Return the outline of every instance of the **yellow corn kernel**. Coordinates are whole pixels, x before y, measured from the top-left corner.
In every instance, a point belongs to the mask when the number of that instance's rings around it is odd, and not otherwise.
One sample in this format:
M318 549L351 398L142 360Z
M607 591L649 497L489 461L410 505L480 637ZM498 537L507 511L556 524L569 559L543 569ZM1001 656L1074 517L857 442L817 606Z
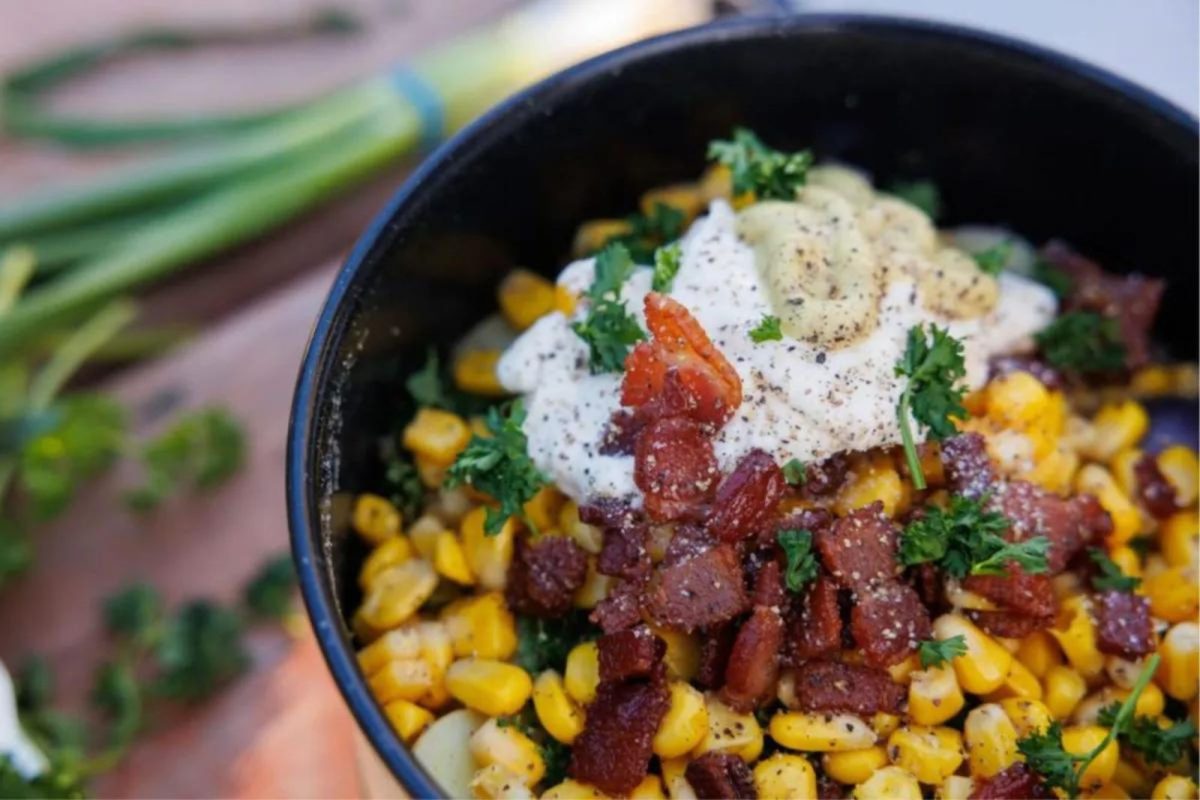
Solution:
M360 609L364 621L374 629L382 631L396 627L408 620L432 594L437 585L437 574L429 563L420 559L411 559L387 568L374 577L370 590L366 595Z
M480 502L471 495L475 490L468 486L457 486L453 488L441 486L427 509L447 527L454 528L459 525L463 516Z
M544 533L557 527L558 517L565 500L564 496L556 489L549 485L540 489L523 507L525 517L536 531Z
M1141 559L1137 552L1131 547L1124 545L1112 549L1109 553L1110 558L1121 570L1126 575L1132 577L1140 577L1142 572Z
M416 625L410 625L386 632L369 645L359 651L356 658L363 674L370 676L392 661L420 659L421 651L420 633Z
M576 294L571 289L564 285L556 284L554 290L554 310L561 312L565 316L570 317L574 312L576 308L578 299Z
M425 407L420 409L403 431L402 441L406 448L436 465L447 466L452 464L458 454L468 444L471 434L466 422L459 416L450 412L438 409Z
M422 698L432 686L435 679L429 664L421 660L398 660L389 662L368 677L368 684L372 695L381 703L389 703L395 700L404 700L415 702Z
M1178 775L1168 775L1158 782L1154 787L1150 795L1153 800L1194 800L1197 796L1197 786L1191 779Z
M1091 790L1082 792L1079 797L1091 800L1129 800L1130 796L1127 792L1118 785L1114 783L1108 783Z
M1161 664L1154 679L1167 695L1178 700L1187 702L1197 697L1198 689L1198 659L1200 655L1200 625L1193 621L1174 624L1162 639L1158 651L1161 657Z
M583 583L576 591L573 597L573 603L575 607L583 609L593 609L606 597L613 582L613 577L599 573L597 569L597 558L589 555L587 572Z
M538 746L514 725L501 726L496 719L489 719L472 734L469 741L469 752L479 766L486 767L496 763L518 776L526 786L534 786L545 773L545 765Z
M682 756L697 747L704 738L708 730L708 714L704 695L684 681L676 680L670 682L670 704L659 725L653 740L653 752L661 758L668 759Z
M855 785L866 781L874 772L888 764L888 755L884 747L879 744L866 748L825 753L822 757L823 769L828 776L842 784Z
M389 538L373 548L364 561L358 577L359 586L365 591L369 590L374 578L386 569L404 562L412 556L413 547L406 537L397 535Z
M689 682L698 673L700 662L700 642L697 636L684 633L680 631L654 626L652 632L666 643L666 651L663 658L668 677Z
M658 776L653 774L648 774L642 780L629 794L629 800L665 800L666 796L664 793L662 783Z
M801 755L778 752L754 765L753 774L757 797L763 800L812 800L817 798L816 774L808 760Z
M877 735L870 725L859 717L847 714L831 714L789 711L777 713L771 720L769 726L770 735L776 742L790 749L814 752L837 752L851 750L859 750L873 746L877 740Z
M877 712L870 718L869 723L872 729L880 739L884 739L900 727L900 720L897 715L881 712Z
M1072 721L1076 724L1096 724L1102 709L1115 703L1119 705L1128 698L1130 691L1116 686L1106 686L1085 698L1076 708L1072 715ZM1155 717L1162 713L1165 703L1165 699L1161 690L1152 682L1139 696L1135 706L1135 715Z
M1063 600L1055 626L1049 629L1049 633L1055 638L1071 666L1088 679L1095 678L1103 672L1104 656L1096 646L1094 623L1088 608L1089 601L1082 595L1072 595Z
M1197 618L1200 608L1200 585L1195 567L1169 567L1156 575L1145 577L1141 589L1149 600L1152 615L1169 622L1180 622Z
M524 269L517 269L508 273L501 282L498 291L498 304L502 314L509 324L520 331L528 328L538 319L554 309L555 301L555 285L540 275Z
M900 507L904 494L901 479L895 468L888 462L881 460L874 460L853 473L851 478L840 489L835 499L834 508L839 515L845 515L855 509L868 506L877 501L883 502L884 513L890 517L895 515Z
M912 673L920 669L920 662L918 656L914 653L901 661L894 664L887 668L890 676L894 682L900 685L908 685L911 680Z
M419 453L414 456L414 461L421 484L428 489L436 490L441 488L445 480L446 474L449 467Z
M1019 659L1013 658L1003 684L997 689L986 696L988 700L997 701L1009 698L1016 698L1038 700L1042 699L1042 687L1036 677Z
M1085 789L1096 789L1112 780L1119 758L1119 746L1114 738L1086 768L1080 777L1080 788ZM1082 755L1090 752L1101 744L1108 732L1106 728L1096 725L1066 727L1062 733L1063 750L1074 755Z
M1008 674L1013 657L1002 645L960 614L949 613L941 615L934 623L934 631L936 638L943 640L958 636L964 637L967 652L951 660L960 687L967 692L980 695L993 691L1003 684Z
M512 519L507 520L496 535L487 535L484 528L486 513L485 507L477 507L464 515L460 528L460 534L468 565L481 587L491 590L502 590L506 583L507 571L512 559L515 524Z
M1157 552L1150 552L1144 560L1143 569L1143 578L1152 577L1164 571L1170 566L1166 561L1162 554Z
M599 681L598 648L594 641L579 643L568 653L564 673L564 685L569 695L579 704L586 705L594 699Z
M1130 388L1136 395L1146 397L1159 397L1173 393L1174 378L1171 372L1167 367L1159 365L1153 365L1142 368L1133 374L1130 381Z
M362 615L361 607L354 612L351 618L351 629L356 640L365 644L369 644L375 641L379 637L382 632L369 624Z
M518 666L494 660L469 657L454 662L446 672L445 683L450 695L470 708L491 716L503 716L514 714L521 709L532 693L532 682L528 674Z
M1126 448L1116 454L1109 463L1110 470L1120 490L1129 498L1134 498L1138 496L1139 486L1135 468L1137 463L1144 455L1143 451L1137 448Z
M1056 665L1049 669L1044 680L1044 701L1054 719L1061 720L1067 718L1087 693L1087 683L1084 677L1076 670L1063 665Z
M1019 660L1039 679L1043 679L1051 667L1062 663L1062 655L1055 641L1045 631L1037 631L1022 639L1016 655Z
M1196 503L1200 485L1200 461L1195 451L1185 445L1174 445L1163 450L1156 458L1156 463L1163 476L1174 490L1176 503L1181 507L1186 507Z
M451 531L443 531L435 542L435 552L433 562L435 570L441 575L460 585L470 585L474 584L474 578L467 563L463 548L457 537Z
M455 359L452 370L454 382L459 389L472 394L494 397L504 396L506 392L497 375L497 366L501 353L495 349L483 349L464 352Z
M1105 468L1097 464L1088 464L1079 470L1075 478L1075 493L1086 493L1094 495L1104 509L1112 516L1113 529L1106 540L1110 546L1124 545L1141 531L1142 524L1142 516L1136 505L1123 493L1110 472Z
M1174 567L1195 567L1197 562L1197 549L1200 536L1200 517L1195 509L1175 513L1161 523L1159 534L1160 549L1168 565Z
M402 515L395 505L385 498L375 494L363 493L356 497L353 508L351 524L356 533L371 545L378 545L397 535L402 530Z
M565 690L562 678L555 670L546 670L538 676L533 685L533 704L539 720L548 733L560 742L570 745L584 728L584 714L578 706Z
M407 536L415 551L424 559L432 560L435 550L437 537L446 527L437 517L431 514L424 514L409 526Z
M977 707L968 714L964 724L964 736L967 748L970 774L974 777L991 777L1011 765L1017 758L1017 733L1014 725L999 704L987 703Z
M1074 451L1060 447L1040 456L1032 471L1021 475L1023 479L1028 480L1049 491L1058 494L1067 494L1074 480L1079 464L1079 457Z
M957 680L954 668L943 665L913 672L908 694L909 702L908 713L912 720L921 725L937 725L955 716L962 708L965 701Z
M533 797L532 790L523 782L523 778L499 763L493 763L476 771L475 775L470 784L472 796L480 800L526 800Z
M660 767L662 776L668 795L673 800L697 800L696 794L686 779L685 773L689 759L685 757L660 760Z
M403 699L396 699L384 705L383 711L393 729L402 741L409 745L433 720L435 716L425 708Z
M693 183L677 183L649 190L640 197L639 206L642 213L647 216L652 216L656 211L656 207L661 204L681 212L684 216L685 225L702 211L707 204L701 186Z
M1050 710L1045 704L1037 700L1018 698L1008 698L1000 702L1000 706L1015 728L1019 738L1045 730L1053 720Z
M722 702L713 694L708 694L705 699L707 718L707 726L703 737L693 752L697 756L710 751L727 752L738 756L748 763L753 762L761 753L764 741L763 732L753 713L740 714Z
M995 423L1003 427L1022 429L1034 422L1045 412L1049 403L1049 393L1044 385L1029 373L1017 371L1001 376L991 381L985 389L986 394L987 414Z
M1097 412L1092 421L1092 434L1083 450L1085 456L1096 462L1107 462L1122 449L1132 447L1140 441L1148 428L1149 420L1147 412L1141 404L1131 400L1127 400L1119 403L1105 405Z
M963 747L962 736L958 731L948 727L934 727L913 725L898 729L890 735L887 744L887 752L892 763L910 772L923 784L938 784L957 771L963 760Z
M1112 781L1123 789L1130 795L1136 797L1149 797L1153 784L1149 777L1140 767L1128 760L1121 758L1118 762L1113 775Z
M568 500L561 506L558 518L558 528L583 549L594 556L599 554L603 545L603 532L599 527L586 524L581 521L579 515L579 507L574 501Z
M490 592L485 594L463 598L448 605L441 611L440 618L445 625L452 644L454 655L460 657L475 656L488 659L507 660L516 651L517 641L514 616L507 609L503 596L498 592Z
M603 248L610 239L630 233L630 224L625 219L597 219L582 223L577 229L572 246L572 254L577 258L588 256Z
M954 775L946 778L938 788L935 797L939 800L968 800L974 792L975 784L972 778L966 776Z
M917 778L903 768L896 766L886 766L877 771L866 781L858 785L851 795L858 800L879 800L883 798L890 800L921 800L922 794Z
M540 800L606 800L606 796L590 785L572 779L568 779L548 789L540 795Z

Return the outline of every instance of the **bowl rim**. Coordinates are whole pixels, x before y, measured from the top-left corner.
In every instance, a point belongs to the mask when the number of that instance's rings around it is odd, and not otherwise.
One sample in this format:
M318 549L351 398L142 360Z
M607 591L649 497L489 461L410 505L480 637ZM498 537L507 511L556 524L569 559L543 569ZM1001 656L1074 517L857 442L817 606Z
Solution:
M770 34L787 35L795 31L876 32L939 38L992 49L1001 55L1021 58L1050 67L1111 92L1168 124L1200 136L1200 124L1196 117L1154 91L1073 56L1003 34L938 21L872 14L792 14L733 17L658 35L600 54L556 73L505 98L428 154L391 196L358 239L339 270L309 336L293 395L286 449L286 499L290 542L301 592L317 641L335 682L359 726L390 771L413 797L443 797L439 786L394 733L358 669L353 650L342 640L342 622L318 561L320 529L319 512L312 507L309 454L317 405L332 367L329 356L340 337L335 325L345 304L353 299L359 276L370 267L373 252L385 234L394 235L391 222L420 195L428 178L479 140L486 131L509 114L574 85L584 83L627 64L671 50L699 46L712 42Z

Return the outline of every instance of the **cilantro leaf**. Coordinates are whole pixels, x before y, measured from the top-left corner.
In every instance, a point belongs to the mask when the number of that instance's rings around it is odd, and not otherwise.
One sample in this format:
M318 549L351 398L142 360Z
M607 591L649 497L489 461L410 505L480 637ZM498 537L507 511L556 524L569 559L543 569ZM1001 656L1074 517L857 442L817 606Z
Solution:
M262 566L244 590L244 599L246 607L256 616L267 619L282 619L290 612L292 605L292 597L297 581L292 561L290 555L284 554L269 560Z
M413 400L420 407L434 407L446 409L451 409L452 404L440 369L438 355L435 349L430 347L427 352L426 361L420 369L414 372L406 379L405 384L406 389Z
M807 477L807 468L804 462L799 459L793 458L784 464L782 469L786 482L792 486L802 486L806 483Z
M970 575L985 575L1002 576L1008 573L1009 563L1014 563L1030 575L1047 572L1047 558L1049 547L1049 540L1043 536L1036 536L1016 542L1005 542L993 552L985 557L976 560L970 568ZM986 545L991 546L992 542L985 540Z
M1165 727L1161 726L1156 718L1148 716L1133 716L1119 735L1120 741L1139 753L1148 763L1168 766L1176 764L1184 757L1197 733L1197 728L1191 720L1172 721ZM1101 725L1114 727L1120 710L1119 704L1114 703L1100 710L1098 719Z
M982 251L972 254L980 270L995 277L1003 270L1010 260L1013 248L1012 242L1005 240Z
M155 641L160 632L164 614L162 597L157 590L147 584L134 584L105 599L103 606L103 614L106 628L111 634L126 637L132 641L141 644L148 644Z
M808 170L814 163L813 153L807 149L792 153L786 153L769 148L749 129L740 127L735 129L731 140L716 140L709 143L707 156L709 160L718 162L731 170L734 194L753 192L758 200L776 199L789 200L795 199L797 189L806 183Z
M935 222L942 214L942 203L940 192L935 184L928 180L916 180L914 181L897 181L890 185L888 192L919 208Z
M658 248L654 254L654 263L652 283L652 290L656 292L669 292L673 284L675 277L681 266L681 247L677 241Z
M1013 543L1006 542L1001 535L1011 527L1010 521L1000 513L986 509L984 501L955 494L945 509L935 506L926 507L922 516L909 523L901 533L898 555L903 566L933 563L952 576L960 579L969 575L1005 575L1009 562L1015 562L1031 575L1047 571L1046 552L1049 542L1045 537L1039 536Z
M927 341L923 325L915 325L908 332L906 350L894 369L896 377L908 377L908 382L897 405L897 414L907 461L916 488L925 489L926 485L909 422L910 414L920 424L927 428L931 437L939 441L957 432L951 418L966 419L968 414L961 404L966 389L956 385L965 375L962 343L934 324L930 326L931 338Z
M592 372L620 372L632 345L646 338L634 315L629 313L620 297L620 289L635 268L627 249L621 244L607 245L595 258L595 280L587 293L591 303L587 315L582 321L573 323L572 328L589 346L589 362Z
M523 507L548 482L529 457L527 451L527 439L522 428L526 413L520 399L512 403L506 414L494 406L487 414L486 425L492 435L488 439L475 435L447 472L446 486L450 488L465 483L499 501L499 509L488 506L485 519L485 534L497 535L511 516L524 518Z
M1126 351L1116 320L1093 312L1081 311L1062 314L1048 326L1033 337L1048 362L1057 367L1082 373L1096 373L1113 372L1122 369L1125 363Z
M918 648L918 655L921 668L926 669L932 666L936 666L963 655L968 651L964 635L957 635L947 639L939 640L928 640L921 642Z
M785 584L791 592L797 593L818 576L818 565L812 548L813 535L810 531L802 529L790 529L781 531L777 535L777 542L785 553L787 564L785 572Z
M1131 592L1140 585L1142 579L1125 575L1121 569L1107 554L1103 549L1094 547L1087 550L1089 558L1098 569L1098 573L1091 576L1091 584L1096 591L1108 591Z
M206 601L194 601L183 607L169 622L156 648L155 657L160 672L154 688L166 697L189 701L203 699L244 670L250 661L242 637L242 622L236 613Z
M214 487L224 482L240 468L245 458L245 435L241 425L228 411L220 408L207 408L181 417L164 434L142 446L141 459L146 475L145 484L126 493L126 501L134 511L148 511L158 506L187 483L201 490Z
M686 217L683 210L662 202L654 202L649 214L637 213L626 218L626 230L604 240L604 246L620 245L626 249L635 263L646 264L656 260L656 250L678 238L682 233Z
M761 343L767 341L775 341L782 340L783 336L780 324L780 319L772 315L764 315L759 324L749 332L750 339L756 343Z

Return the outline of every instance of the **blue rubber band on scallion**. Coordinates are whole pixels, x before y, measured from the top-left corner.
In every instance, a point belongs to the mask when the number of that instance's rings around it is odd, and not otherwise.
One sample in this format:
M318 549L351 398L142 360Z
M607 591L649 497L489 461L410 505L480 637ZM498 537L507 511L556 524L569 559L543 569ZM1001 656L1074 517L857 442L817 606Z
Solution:
M420 121L420 145L427 150L439 143L446 135L446 119L444 103L440 95L428 81L412 70L404 67L398 67L392 70L389 77L394 89L414 106Z

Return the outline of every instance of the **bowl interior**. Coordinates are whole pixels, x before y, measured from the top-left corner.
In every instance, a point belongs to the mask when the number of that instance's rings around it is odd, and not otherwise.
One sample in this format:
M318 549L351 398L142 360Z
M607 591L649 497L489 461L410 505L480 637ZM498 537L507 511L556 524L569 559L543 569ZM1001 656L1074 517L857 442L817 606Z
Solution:
M552 276L565 261L576 225L583 219L628 214L646 188L699 176L707 142L745 124L777 148L813 147L820 157L865 167L882 185L896 179L931 178L942 191L948 224L978 222L1002 224L1038 242L1060 236L1115 271L1135 270L1169 279L1171 297L1160 314L1157 336L1177 358L1194 357L1197 284L1197 138L1195 121L1154 96L1082 64L1024 45L940 26L863 18L797 17L733 21L662 37L579 66L506 103L435 153L400 191L348 260L318 325L298 386L289 457L289 510L304 593L332 670L369 737L415 797L435 789L391 735L357 671L345 621L359 599L354 577L364 552L347 530L349 497L379 484L378 440L403 424L411 411L402 379L422 364L429 345L442 351L493 307L498 278L518 264Z

